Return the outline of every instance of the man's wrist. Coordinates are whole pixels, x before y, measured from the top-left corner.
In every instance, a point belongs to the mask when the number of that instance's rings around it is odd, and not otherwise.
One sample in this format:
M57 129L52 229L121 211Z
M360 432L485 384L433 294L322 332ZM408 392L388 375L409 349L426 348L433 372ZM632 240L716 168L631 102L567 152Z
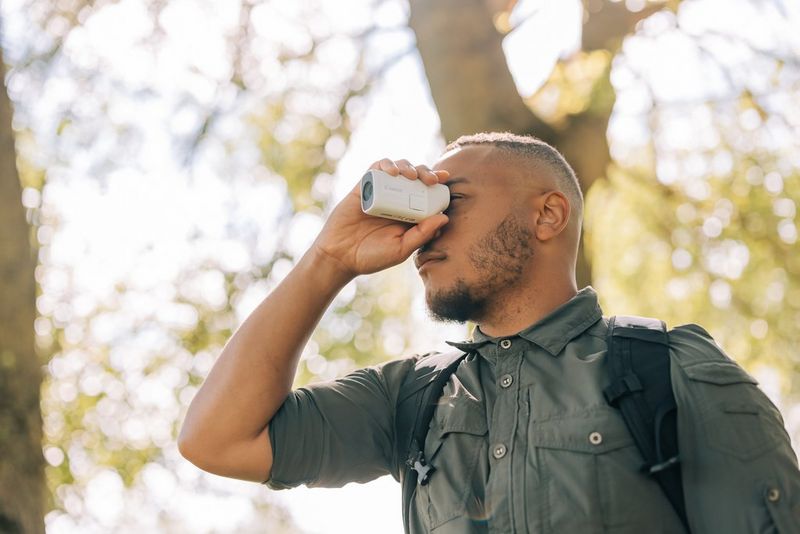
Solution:
M350 271L337 259L312 245L300 261L306 263L309 272L313 274L314 278L341 289L355 278L357 274Z

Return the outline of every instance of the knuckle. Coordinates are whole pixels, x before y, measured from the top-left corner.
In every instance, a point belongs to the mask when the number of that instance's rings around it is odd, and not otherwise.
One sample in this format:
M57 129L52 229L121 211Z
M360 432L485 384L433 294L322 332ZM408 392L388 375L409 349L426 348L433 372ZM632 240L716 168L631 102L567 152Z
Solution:
M399 169L395 163L391 159L387 158L382 158L379 163L379 169L389 173L389 174L396 175Z
M418 169L407 160L403 159L397 161L398 166L402 171L404 175L409 178L418 178Z

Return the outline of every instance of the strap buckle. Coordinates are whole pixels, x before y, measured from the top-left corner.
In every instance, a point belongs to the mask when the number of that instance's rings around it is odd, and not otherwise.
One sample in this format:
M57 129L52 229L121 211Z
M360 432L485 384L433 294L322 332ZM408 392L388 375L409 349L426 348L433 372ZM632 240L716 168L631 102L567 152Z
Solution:
M412 451L406 461L406 464L409 468L417 473L417 482L422 486L427 485L432 475L436 470L436 468L428 463L425 458L424 451L420 448L415 439L412 447Z

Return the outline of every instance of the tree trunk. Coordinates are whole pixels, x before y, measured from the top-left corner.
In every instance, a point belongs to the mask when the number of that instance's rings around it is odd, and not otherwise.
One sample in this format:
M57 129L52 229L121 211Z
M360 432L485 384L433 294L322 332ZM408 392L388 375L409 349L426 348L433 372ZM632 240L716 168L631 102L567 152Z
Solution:
M5 86L5 67L0 49L0 105L0 452L0 532L35 534L44 532L43 516L45 495L44 462L42 452L42 421L39 404L41 381L41 371L35 348L34 320L35 316L35 249L31 244L31 233L21 201L21 186L17 170L12 125L11 105Z
M548 142L554 142L554 131L549 125L534 115L521 98L508 68L502 46L502 37L494 27L491 13L483 0L410 0L410 26L416 34L417 44L430 86L432 96L440 118L442 134L448 142L463 134L470 134L482 131L505 131L532 134Z

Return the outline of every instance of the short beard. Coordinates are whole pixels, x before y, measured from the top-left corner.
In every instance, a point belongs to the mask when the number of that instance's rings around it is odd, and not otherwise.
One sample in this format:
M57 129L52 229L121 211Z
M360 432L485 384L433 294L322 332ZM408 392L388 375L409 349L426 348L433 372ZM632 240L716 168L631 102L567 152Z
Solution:
M457 279L453 288L439 293L428 301L428 310L431 318L438 321L445 322L463 323L483 315L486 305L486 299L474 295L464 279Z
M532 233L513 211L484 237L469 248L467 255L469 262L482 279L472 287L462 278L457 279L451 288L430 296L427 300L429 314L435 321L463 323L469 320L478 322L485 318L490 307L503 292L514 288L522 277L525 269L533 255L531 244Z

